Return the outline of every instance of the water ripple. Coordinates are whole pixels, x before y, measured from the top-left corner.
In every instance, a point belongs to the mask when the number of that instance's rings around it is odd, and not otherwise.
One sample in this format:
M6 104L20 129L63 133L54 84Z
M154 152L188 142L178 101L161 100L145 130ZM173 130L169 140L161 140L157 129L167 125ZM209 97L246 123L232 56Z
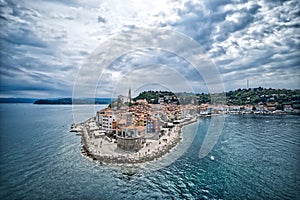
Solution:
M80 137L66 131L72 122L71 107L39 106L18 105L14 107L1 105L1 110L7 115L1 123L1 157L0 168L1 176L0 195L1 199L296 199L300 196L299 192L300 184L299 164L300 136L298 132L300 127L299 116L271 116L237 115L226 117L225 123L222 134L213 150L205 158L199 159L198 153L210 121L209 119L200 120L198 131L194 141L184 155L168 167L155 171L149 171L142 168L131 168L101 165L81 155ZM15 121L21 122L16 126ZM23 117L23 111L27 117Z

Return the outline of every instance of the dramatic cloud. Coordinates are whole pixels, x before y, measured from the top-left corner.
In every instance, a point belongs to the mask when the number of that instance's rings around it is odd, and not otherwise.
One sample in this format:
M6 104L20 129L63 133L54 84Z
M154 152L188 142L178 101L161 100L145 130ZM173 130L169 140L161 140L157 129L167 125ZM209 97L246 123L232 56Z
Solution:
M300 88L300 13L300 2L296 0L279 1L261 0L256 1L228 0L203 0L199 1L189 0L142 1L124 0L85 1L81 0L73 1L42 1L38 2L31 0L22 1L0 0L0 7L0 79L0 93L2 97L13 97L18 96L31 97L44 97L71 96L80 69L91 53L114 35L138 28L164 28L168 30L173 30L186 35L200 44L207 55L216 65L221 75L226 91L246 86L247 78L251 87ZM152 86L171 87L178 91L190 87L197 92L208 92L207 83L202 74L195 76L194 68L184 59L171 52L161 51L154 49L138 49L115 59L104 72L96 92L97 96L112 96L112 90L119 92L129 86L138 85L145 88ZM177 42L166 44L169 48L176 48ZM106 53L114 52L118 47L111 46ZM107 84L106 88L100 88L102 84ZM122 82L131 83L122 86ZM131 81L127 82L129 76Z
M299 11L300 5L298 1L271 1L239 2L221 1L225 4L220 4L219 1L199 1L186 3L181 12L181 20L173 26L179 30L196 39L208 52L219 68L223 76L224 84L227 89L233 89L246 86L246 80L249 79L252 87L265 86L263 87L292 88L299 88L300 84L299 80L300 70L300 55L299 51L300 21Z

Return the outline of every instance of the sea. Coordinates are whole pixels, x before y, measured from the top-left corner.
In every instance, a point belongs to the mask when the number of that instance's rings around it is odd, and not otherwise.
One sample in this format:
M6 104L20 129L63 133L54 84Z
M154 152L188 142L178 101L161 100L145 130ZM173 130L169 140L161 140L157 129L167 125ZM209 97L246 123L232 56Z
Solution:
M107 199L234 199L300 199L300 116L286 115L226 115L223 127L213 147L205 157L199 159L199 150L204 141L209 126L213 127L212 118L201 118L195 123L185 126L182 133L184 141L189 134L196 133L190 144L179 157L168 165L155 169L147 169L147 166L138 166L106 165L90 159L81 154L81 137L69 132L71 124L74 123L74 113L79 111L70 105L38 105L22 103L24 104L0 104L0 199ZM81 105L82 114L76 120L84 120L91 117L89 112L84 113L86 105ZM184 147L179 145L164 157L167 158ZM104 107L107 105L101 105L92 109L96 110Z

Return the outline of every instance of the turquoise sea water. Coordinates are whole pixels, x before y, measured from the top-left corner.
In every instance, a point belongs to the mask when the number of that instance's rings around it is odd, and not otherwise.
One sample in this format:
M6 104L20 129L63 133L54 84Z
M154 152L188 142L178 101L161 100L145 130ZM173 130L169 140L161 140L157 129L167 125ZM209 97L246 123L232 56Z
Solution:
M68 132L70 126L73 122L71 106L56 105L8 104L0 104L0 115L0 199L299 199L300 177L299 161L300 145L300 116L292 116L232 115L226 117L222 133L216 145L206 158L198 159L198 153L211 120L208 118L200 119L198 123L186 126L183 131L184 135L198 128L197 134L190 147L179 159L167 167L151 172L142 169L136 170L134 174L123 173L128 169L101 165L82 156L80 148L80 137ZM82 119L86 118L83 112ZM214 161L209 156L214 156Z

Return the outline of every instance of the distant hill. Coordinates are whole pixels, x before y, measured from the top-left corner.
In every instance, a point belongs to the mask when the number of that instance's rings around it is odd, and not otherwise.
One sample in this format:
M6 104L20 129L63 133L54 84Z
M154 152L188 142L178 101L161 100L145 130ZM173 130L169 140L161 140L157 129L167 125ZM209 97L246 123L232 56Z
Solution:
M0 103L32 103L36 101L38 99L28 98L0 98Z
M171 101L175 103L179 102L178 101L175 94L173 92L167 91L143 91L145 92L141 92L137 97L133 98L134 101L141 99L145 99L150 103L158 104L160 99L163 101Z
M239 89L238 89L234 91L230 91L226 93L227 100L227 104L236 105L255 104L262 103L266 104L267 103L277 103L279 109L282 105L298 102L300 101L300 90L298 89L294 90L286 89L277 89L267 88L257 87L259 88Z
M108 104L115 99L109 98L89 98L79 99L65 98L61 98L59 99L41 99L34 101L34 104L71 104L69 105L74 104Z
M277 108L281 109L283 105L288 104L298 105L300 102L300 89L291 90L289 89L277 89L267 88L257 87L259 88L239 89L233 91L229 91L225 93L226 97L226 103L229 105L243 105L250 104L252 105L260 103L266 104L269 103L276 103ZM196 96L196 101L200 104L203 103L211 103L211 95L204 93L197 94L185 93L174 93L166 91L144 91L137 96L134 100L142 99L146 99L149 103L159 103L159 99L166 103L172 102L176 102L178 97L179 103L187 103L195 101L194 97Z

